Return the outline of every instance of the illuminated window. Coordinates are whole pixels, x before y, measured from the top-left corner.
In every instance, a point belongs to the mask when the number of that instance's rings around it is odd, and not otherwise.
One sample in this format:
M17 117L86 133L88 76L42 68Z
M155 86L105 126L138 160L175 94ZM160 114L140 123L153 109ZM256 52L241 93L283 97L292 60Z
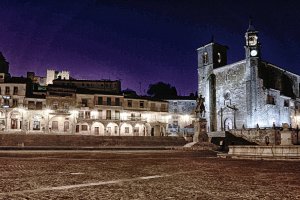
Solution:
M221 55L218 51L218 55L217 53L218 57L218 63L221 63Z
M119 120L120 118L120 111L115 111L115 116L116 120Z

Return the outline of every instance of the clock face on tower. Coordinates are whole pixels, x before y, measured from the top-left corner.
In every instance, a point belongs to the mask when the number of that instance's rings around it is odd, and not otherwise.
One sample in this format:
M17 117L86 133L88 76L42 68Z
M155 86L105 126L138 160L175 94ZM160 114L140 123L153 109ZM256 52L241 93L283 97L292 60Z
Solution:
M250 53L251 56L257 56L258 53L257 50L251 50Z
M250 35L248 39L249 46L255 46L257 43L257 36L253 35Z

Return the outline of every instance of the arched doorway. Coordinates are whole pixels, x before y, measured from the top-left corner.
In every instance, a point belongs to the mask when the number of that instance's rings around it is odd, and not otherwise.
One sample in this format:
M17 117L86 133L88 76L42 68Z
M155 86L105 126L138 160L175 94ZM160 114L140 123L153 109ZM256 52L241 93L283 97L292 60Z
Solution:
M133 134L133 128L131 124L125 123L123 124L122 124L120 129L121 131L121 135L128 136L132 136Z
M227 131L233 129L233 123L231 118L226 118L224 122L225 131Z
M99 122L95 122L95 124L94 122L91 128L92 132L92 134L98 135L102 135L103 136L105 131L104 130L104 126L103 124Z
M118 124L114 123L110 122L112 123L109 123L106 127L106 131L105 135L110 136L118 136L119 134L119 128Z

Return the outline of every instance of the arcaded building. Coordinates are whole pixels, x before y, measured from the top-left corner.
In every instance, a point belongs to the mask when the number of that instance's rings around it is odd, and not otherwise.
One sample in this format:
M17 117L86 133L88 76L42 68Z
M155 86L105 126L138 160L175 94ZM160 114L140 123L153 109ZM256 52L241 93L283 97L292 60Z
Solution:
M245 34L245 59L239 61L231 64L227 64L227 47L213 41L197 49L198 55L198 94L205 98L205 117L208 122L208 132L221 131L232 129L280 126L284 123L287 123L294 127L299 124L298 117L300 103L299 99L300 93L300 76L261 59L261 47L258 33L250 22L250 24Z

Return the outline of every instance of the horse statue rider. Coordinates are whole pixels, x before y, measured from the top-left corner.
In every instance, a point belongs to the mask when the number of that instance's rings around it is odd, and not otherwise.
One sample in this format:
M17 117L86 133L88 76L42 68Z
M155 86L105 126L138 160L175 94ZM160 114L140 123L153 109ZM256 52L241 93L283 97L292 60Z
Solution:
M204 102L205 100L202 96L201 94L200 97L197 98L197 105L195 110L196 114L196 116L201 118L205 117L205 109Z

